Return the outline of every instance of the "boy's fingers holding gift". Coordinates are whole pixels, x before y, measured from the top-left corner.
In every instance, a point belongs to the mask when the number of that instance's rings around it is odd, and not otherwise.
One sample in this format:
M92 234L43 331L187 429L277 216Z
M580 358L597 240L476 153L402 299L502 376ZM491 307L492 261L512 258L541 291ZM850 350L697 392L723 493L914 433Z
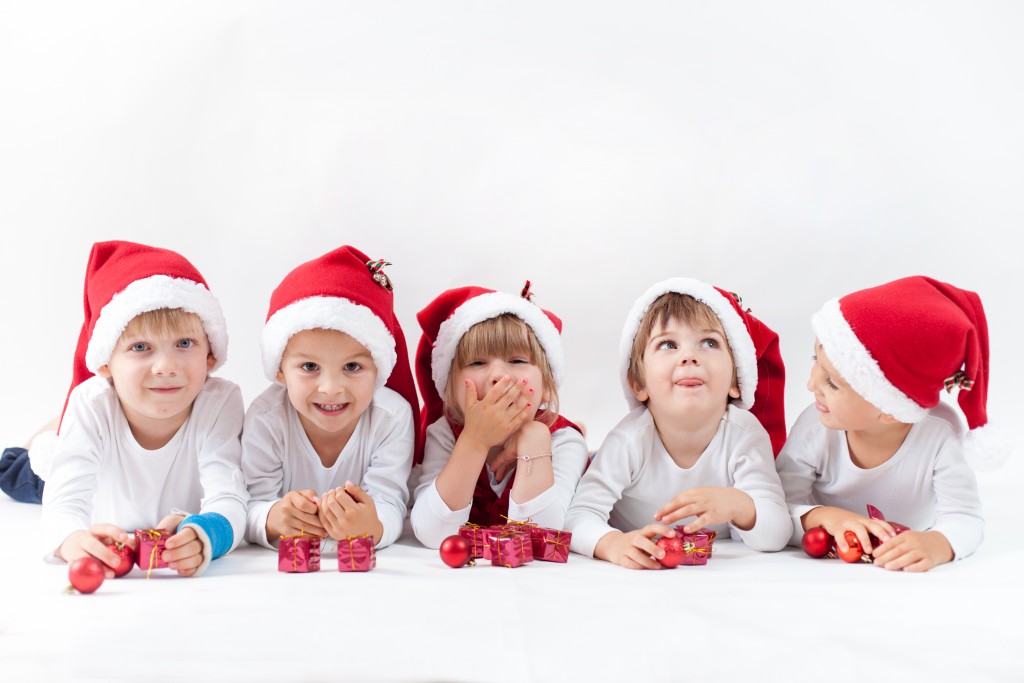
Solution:
M164 529L173 534L177 529L184 517L183 515L171 513L165 516L158 524L155 528L160 529Z

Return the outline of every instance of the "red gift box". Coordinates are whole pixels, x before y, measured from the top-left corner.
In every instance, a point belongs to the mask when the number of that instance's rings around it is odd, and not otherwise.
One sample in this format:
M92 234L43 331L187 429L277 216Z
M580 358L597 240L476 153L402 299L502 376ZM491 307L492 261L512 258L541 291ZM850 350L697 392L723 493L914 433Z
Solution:
M502 534L518 534L524 536L525 540L524 562L532 562L535 558L532 540L532 530L539 528L536 525L518 522L511 520L508 524L489 526L485 531L485 539L490 545L490 540L496 536Z
M485 534L488 529L472 523L466 523L461 526L459 530L459 535L466 539L469 543L470 547L470 559L490 559L489 539L493 534Z
M170 536L170 532L165 529L138 529L133 532L136 540L136 565L143 570L148 570L168 567L167 563L161 558L165 548L165 542Z
M682 540L684 556L680 565L706 565L708 560L712 555L712 548L717 532L706 528L700 529L692 533L686 533L683 526L675 526L676 535Z
M490 540L490 553L492 565L512 568L520 566L526 562L532 560L532 543L528 534L506 530L495 534Z
M568 559L571 536L570 532L539 527L531 528L532 551L535 559L543 561L566 563Z
M305 573L319 571L320 567L321 547L321 537L310 534L301 533L293 536L280 536L278 571L290 573Z
M338 540L337 553L339 572L368 571L376 566L375 547L372 535L362 535Z

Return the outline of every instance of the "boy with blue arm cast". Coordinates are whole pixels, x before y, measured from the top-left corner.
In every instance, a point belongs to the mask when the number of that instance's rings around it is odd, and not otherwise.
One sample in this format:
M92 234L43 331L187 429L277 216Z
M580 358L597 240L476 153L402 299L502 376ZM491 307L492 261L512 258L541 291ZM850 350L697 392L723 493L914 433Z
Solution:
M227 328L219 305L196 268L176 252L116 240L93 245L85 280L85 320L76 350L73 377L43 495L43 531L47 551L66 561L90 555L112 568L120 559L105 545L115 541L132 542L127 531L163 527L172 533L162 558L182 576L200 575L212 560L234 548L243 538L247 497L239 467L243 407L240 391L233 383L207 375L226 361Z
M620 343L621 381L632 410L608 435L579 484L566 518L573 551L636 569L659 569L664 551L655 544L655 536L675 536L671 524L683 520L688 533L707 526L726 538L732 533L756 550L775 551L785 546L792 529L773 458L785 438L783 391L784 371L776 334L740 306L738 297L700 281L676 277L654 285L637 300L626 321Z
M982 542L984 527L976 481L967 459L993 457L999 446L979 439L979 429L987 423L988 333L986 318L979 295L929 278L915 275L828 301L814 316L815 356L807 386L816 401L800 415L777 462L795 527L791 543L798 544L805 530L821 526L833 536L840 550L846 551L845 531L852 531L876 565L892 570L925 571L937 565L970 555ZM939 401L942 388L959 388L958 402L971 430L967 435L954 409ZM883 512L886 518L912 528L897 535L891 524L864 515L869 503ZM875 547L871 534L881 542Z
M242 467L251 498L248 514L248 539L269 548L276 547L281 536L309 533L335 539L371 534L380 549L399 538L407 510L409 478L416 438L414 415L419 410L404 335L393 309L393 289L382 260L372 260L354 247L344 246L293 269L273 292L261 342L265 375L275 382L250 405L245 418Z

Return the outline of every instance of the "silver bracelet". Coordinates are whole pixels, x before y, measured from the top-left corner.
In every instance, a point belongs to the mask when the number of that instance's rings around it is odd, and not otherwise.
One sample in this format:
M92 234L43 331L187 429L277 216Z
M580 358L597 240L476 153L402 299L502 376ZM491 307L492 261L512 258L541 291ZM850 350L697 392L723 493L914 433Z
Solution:
M523 455L517 456L517 460L521 460L527 463L526 475L530 475L532 468L532 462L533 460L546 457L549 458L553 457L551 453L543 453L535 455Z

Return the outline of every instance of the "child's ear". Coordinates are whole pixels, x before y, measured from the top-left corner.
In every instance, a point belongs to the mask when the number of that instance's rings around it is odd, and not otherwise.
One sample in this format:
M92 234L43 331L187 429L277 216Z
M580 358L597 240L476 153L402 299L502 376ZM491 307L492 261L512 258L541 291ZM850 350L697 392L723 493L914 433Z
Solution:
M208 372L212 370L216 364L216 358L211 351L211 353L208 353L207 368Z
M740 389L739 389L738 385L735 384L729 389L728 394L730 398L735 399L739 399L741 395Z
M649 398L649 394L644 387L638 387L631 377L628 380L630 387L638 401L642 403L646 403Z
M901 422L889 414L883 413L879 415L878 420L883 424L895 424Z
M98 376L109 379L112 377L109 367L109 365L104 365L97 369L95 373Z
M276 375L276 381L282 385L286 385L285 378L283 372L279 369Z

